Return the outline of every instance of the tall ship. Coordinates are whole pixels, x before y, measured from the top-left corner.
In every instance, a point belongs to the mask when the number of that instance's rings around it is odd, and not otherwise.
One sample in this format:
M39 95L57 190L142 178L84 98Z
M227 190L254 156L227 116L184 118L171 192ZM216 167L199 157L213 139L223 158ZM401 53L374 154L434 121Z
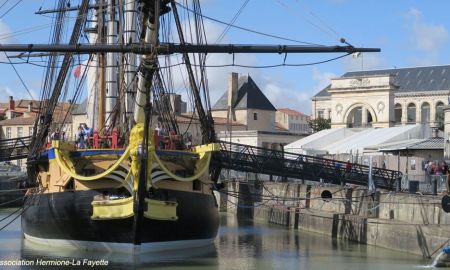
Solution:
M57 1L53 10L41 11L55 14L51 38L52 44L0 44L0 50L8 52L25 52L27 57L47 57L40 107L27 160L28 190L25 196L21 222L24 237L29 241L44 245L71 247L75 249L141 252L210 245L217 234L219 223L217 204L213 192L220 170L214 124L211 114L205 63L208 54L213 53L332 53L343 52L348 54L358 51L376 51L376 49L362 49L351 46L304 46L208 44L199 0L178 2L173 0L101 0L93 1L83 0L76 6L70 6L70 1ZM73 93L70 110L75 110L76 102L83 98L87 119L73 130L78 135L73 139L63 133L64 123L54 121L54 114L57 103L68 96ZM174 101L174 81L184 82L192 112L188 128L181 129L176 114L179 104ZM200 135L196 141L187 131L195 123ZM72 30L68 42L63 41L64 29L70 26ZM68 82L74 75L77 82L73 88ZM69 14L78 14L71 20L66 20ZM179 13L179 7L183 8L183 18Z
M49 55L49 66L46 80L55 82L49 88L46 104L41 109L41 121L36 124L37 133L33 139L32 150L27 163L31 189L26 195L22 217L22 228L25 239L39 244L101 250L122 251L146 251L200 246L211 244L217 233L219 221L216 201L212 192L213 181L210 176L210 161L213 152L218 150L214 140L213 122L201 96L207 88L197 82L194 74L195 68L188 66L187 73L192 97L195 101L195 118L201 118L203 134L200 145L194 146L177 124L174 105L171 99L173 92L168 88L173 82L172 75L156 50L140 55L133 53L111 52L121 47L149 45L158 46L162 37L167 38L168 17L176 20L176 28L181 31L181 25L174 2L165 1L83 1L76 7L78 14L69 44L78 44L82 33L87 33L92 46L110 45L114 49L87 54L85 65L68 72L73 65L75 57L73 53L65 52L61 68L51 68L60 56L56 53ZM87 89L86 106L89 122L73 129L76 134L75 143L63 140L62 134L53 135L58 126L52 125L52 109L62 93L61 87L74 72L81 79L86 79ZM67 1L60 1L55 7L61 20L68 11ZM204 79L205 74L200 71L196 78ZM57 36L60 26L56 26L53 33ZM185 61L189 62L189 55L185 54Z

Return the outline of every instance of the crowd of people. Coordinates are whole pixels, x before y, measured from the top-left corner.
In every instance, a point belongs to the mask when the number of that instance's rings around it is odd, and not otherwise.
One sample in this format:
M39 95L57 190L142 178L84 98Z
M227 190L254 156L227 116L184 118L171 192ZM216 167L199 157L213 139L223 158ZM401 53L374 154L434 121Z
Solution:
M449 171L449 167L446 163L445 161L438 162L434 161L428 161L430 162L425 162L424 170L426 175L448 175Z
M443 182L445 182L447 192L447 194L449 190L450 178L450 169L448 164L444 161L439 162L437 161L424 161L424 164L423 169L425 172L425 179L427 183L427 184L431 185L434 179L438 180L442 183Z
M75 135L75 141L76 147L80 149L84 149L89 147L89 137L93 135L93 130L86 125L88 124L80 124L77 131ZM60 128L56 128L50 135L49 137L50 141L57 140L62 141L66 141L66 135L64 131L61 132Z
M155 135L159 138L157 147L160 149L168 149L169 145L180 143L184 143L185 147L189 149L192 147L192 136L190 133L186 133L182 136L174 135L168 132L163 128L159 124L155 129ZM86 123L81 123L78 127L75 133L75 146L79 149L84 149L92 147L92 140L89 138L93 136L93 129L88 127ZM65 132L61 132L59 128L56 128L49 137L49 144L51 140L55 140L66 141Z

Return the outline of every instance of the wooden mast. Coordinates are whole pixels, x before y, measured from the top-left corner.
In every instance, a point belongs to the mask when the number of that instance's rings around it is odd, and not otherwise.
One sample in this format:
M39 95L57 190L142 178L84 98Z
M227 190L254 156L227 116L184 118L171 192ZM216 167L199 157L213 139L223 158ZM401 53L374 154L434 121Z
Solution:
M98 105L98 129L100 133L103 130L105 121L105 90L106 86L105 77L105 70L104 66L105 58L104 52L100 52L98 55L98 73L99 83L98 92L99 96ZM98 40L102 44L104 44L104 17L103 0L100 0L101 4L100 2L98 13L98 25L97 29L98 33Z

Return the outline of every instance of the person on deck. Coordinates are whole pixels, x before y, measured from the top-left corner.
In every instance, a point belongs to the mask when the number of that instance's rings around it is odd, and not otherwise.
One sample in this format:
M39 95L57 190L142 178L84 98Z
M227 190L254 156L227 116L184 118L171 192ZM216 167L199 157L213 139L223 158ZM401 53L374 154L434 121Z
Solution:
M85 136L84 129L80 126L79 126L77 134L77 146L79 149L83 149L86 148L85 143Z
M59 128L55 128L57 129L51 134L51 140L60 140L60 132Z
M345 172L348 173L350 172L352 168L352 163L351 165L350 159L347 159L347 162L345 168Z
M92 129L87 126L87 124L83 124L84 137L85 145L88 146L89 146L89 137L91 137L93 132Z

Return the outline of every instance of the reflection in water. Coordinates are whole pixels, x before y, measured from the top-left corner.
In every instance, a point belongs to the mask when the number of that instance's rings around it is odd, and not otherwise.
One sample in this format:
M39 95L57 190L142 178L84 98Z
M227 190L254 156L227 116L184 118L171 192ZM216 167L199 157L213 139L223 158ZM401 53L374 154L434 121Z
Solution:
M21 259L36 261L37 259L52 260L57 259L61 260L72 259L83 261L83 259L98 260L103 260L108 261L108 269L112 268L119 269L128 268L131 266L142 268L168 267L187 266L189 265L213 267L217 264L217 256L216 249L214 244L200 248L182 249L174 251L154 252L142 254L135 256L126 253L94 252L87 252L71 250L52 249L51 252L39 245L31 242L24 239L22 242ZM203 260L196 260L201 257Z
M254 222L246 220L237 220L232 216L228 216L224 221L220 230L217 246L219 269L331 269L335 270L344 269L412 269L419 265L424 265L425 263L420 256L407 254L376 247L358 244L346 241L342 241L325 236L302 231L289 230L279 226L273 226L263 223Z
M22 259L31 260L41 259L52 260L73 259L108 260L108 269L138 268L143 269L285 269L330 269L334 270L349 269L391 269L395 270L416 268L420 265L425 265L420 256L406 254L381 248L357 244L346 241L341 241L328 237L301 231L289 230L279 226L273 226L248 220L239 220L231 215L222 215L219 233L214 244L208 247L174 251L143 254L137 257L119 253L83 252L77 251L43 247L22 239L20 228L20 219L8 226L6 230L0 231L0 260L18 260ZM0 210L0 219L8 214L8 210ZM30 269L29 266L22 269Z

